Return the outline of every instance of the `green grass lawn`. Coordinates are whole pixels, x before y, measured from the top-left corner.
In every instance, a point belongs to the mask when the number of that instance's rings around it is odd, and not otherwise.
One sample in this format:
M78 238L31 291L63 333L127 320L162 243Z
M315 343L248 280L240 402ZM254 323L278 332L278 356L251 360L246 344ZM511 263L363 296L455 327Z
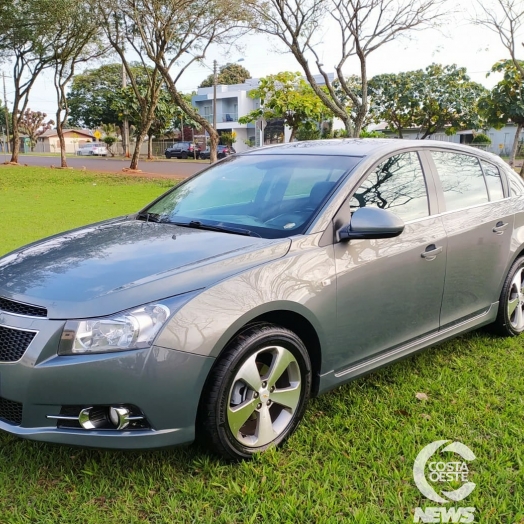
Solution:
M423 498L414 485L412 471L415 456L430 442L442 439L458 440L470 447L477 457L471 464L471 480L477 484L475 491L457 506L476 506L476 523L524 524L524 351L522 338L500 339L478 331L429 350L349 384L312 401L301 426L283 449L266 453L249 463L228 464L195 447L145 452L122 452L78 449L31 442L0 433L0 523L296 523L336 523L383 524L413 522L413 509L439 505ZM3 221L0 230L0 252L4 252L47 234L138 209L168 187L172 182L132 179L35 168L0 168L0 201ZM416 393L426 393L427 400L417 400Z

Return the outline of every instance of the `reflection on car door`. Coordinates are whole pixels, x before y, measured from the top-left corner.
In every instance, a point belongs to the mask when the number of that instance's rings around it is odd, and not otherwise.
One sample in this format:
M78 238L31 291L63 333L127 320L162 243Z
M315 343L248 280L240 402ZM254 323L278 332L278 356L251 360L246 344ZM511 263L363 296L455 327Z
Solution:
M433 213L437 206L431 174L425 179L418 153L409 152L390 157L373 169L346 204L352 212L362 206L377 206L398 214L406 223L405 231L397 238L372 240L355 240L335 244L337 280L337 354L332 368L336 371L425 335L438 331L441 302L444 283L446 258L446 237L441 217L430 217L430 208Z
M508 200L504 198L502 181L498 168L471 155L447 151L432 151L431 156L438 174L435 178L438 193L447 211L441 215L448 239L448 252L445 284L441 315L441 329L456 323L486 312L492 304L498 300L508 261L514 221L514 211Z

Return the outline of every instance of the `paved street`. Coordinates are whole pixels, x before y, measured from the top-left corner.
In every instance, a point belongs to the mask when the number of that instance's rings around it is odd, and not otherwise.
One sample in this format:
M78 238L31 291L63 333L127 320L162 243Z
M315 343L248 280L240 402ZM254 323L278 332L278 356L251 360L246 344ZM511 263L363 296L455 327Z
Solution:
M146 174L155 174L165 176L171 176L179 178L185 178L205 168L209 164L202 162L174 160L166 161L140 161L139 168ZM67 162L69 167L80 168L84 167L88 170L116 173L121 173L123 168L129 167L130 160L90 157L68 157ZM47 167L59 165L59 157L27 155L20 155L19 160L20 164L26 164L32 166L40 166ZM3 156L0 152L0 162L3 162Z

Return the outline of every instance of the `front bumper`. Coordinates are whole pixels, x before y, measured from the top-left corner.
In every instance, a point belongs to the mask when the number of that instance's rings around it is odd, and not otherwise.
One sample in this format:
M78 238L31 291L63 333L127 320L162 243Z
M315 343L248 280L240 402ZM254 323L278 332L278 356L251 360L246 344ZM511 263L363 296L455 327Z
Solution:
M0 326L37 331L36 335L20 360L10 363L0 362L0 400L19 403L22 409L21 422L15 423L0 412L0 429L27 439L82 446L126 449L151 448L187 444L194 440L196 416L201 392L214 359L156 346L139 350L93 355L57 356L57 350L64 322L45 319L35 319L0 312ZM63 406L108 406L128 403L138 407L144 415L151 429L113 430L64 429L47 416L59 415Z

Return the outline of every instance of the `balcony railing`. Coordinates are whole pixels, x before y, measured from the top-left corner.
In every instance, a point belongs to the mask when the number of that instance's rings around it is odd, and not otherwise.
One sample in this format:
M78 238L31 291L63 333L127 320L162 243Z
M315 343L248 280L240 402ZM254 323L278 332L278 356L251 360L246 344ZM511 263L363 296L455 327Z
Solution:
M219 114L217 116L217 123L219 123L236 122L238 119L238 113L232 112L225 112L227 113ZM210 115L203 115L203 116L208 122L212 123L213 121L213 114L208 114Z

